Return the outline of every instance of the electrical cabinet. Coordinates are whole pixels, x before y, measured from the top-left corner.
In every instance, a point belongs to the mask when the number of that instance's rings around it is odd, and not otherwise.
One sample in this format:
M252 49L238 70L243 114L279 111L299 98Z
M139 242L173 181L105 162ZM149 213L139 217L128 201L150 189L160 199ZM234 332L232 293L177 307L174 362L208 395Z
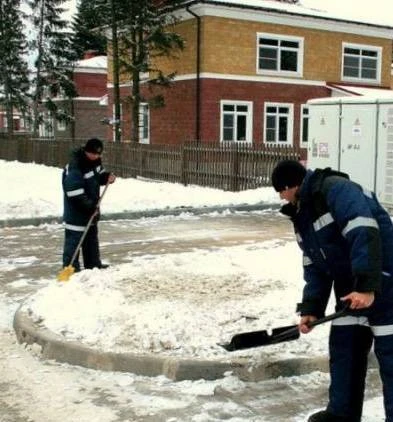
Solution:
M334 97L322 99L316 99L308 101L309 111L309 127L307 167L311 169L329 167L349 174L350 178L367 189L374 191L381 202L389 208L393 208L393 90L392 97L375 98L365 97Z

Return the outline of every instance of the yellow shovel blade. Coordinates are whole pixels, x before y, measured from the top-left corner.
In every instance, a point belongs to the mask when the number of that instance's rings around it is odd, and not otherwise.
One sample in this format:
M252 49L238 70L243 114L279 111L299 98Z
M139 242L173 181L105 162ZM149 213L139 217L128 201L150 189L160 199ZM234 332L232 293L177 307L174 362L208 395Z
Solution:
M59 273L56 280L64 282L68 281L70 277L74 274L75 270L76 269L72 266L70 265L68 266L63 268Z

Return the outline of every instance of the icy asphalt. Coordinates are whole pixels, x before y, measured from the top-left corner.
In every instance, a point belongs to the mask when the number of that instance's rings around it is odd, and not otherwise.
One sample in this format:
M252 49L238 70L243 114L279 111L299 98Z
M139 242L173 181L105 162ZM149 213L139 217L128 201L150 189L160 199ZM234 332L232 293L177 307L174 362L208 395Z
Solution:
M1 377L0 382L0 422L71 421L165 421L169 422L192 421L198 422L211 421L302 421L310 411L323 406L328 380L326 373L276 378L259 382L244 381L230 374L216 380L173 381L163 376L146 377L137 375L88 369L43 359L38 346L19 346L12 328L13 314L25 298L36 291L58 272L64 230L59 224L46 224L35 226L8 227L5 223L0 231L1 244L0 293L3 303L4 321L1 327L0 354ZM124 263L141 253L163 253L208 246L234 245L249 241L257 236L269 225L272 229L269 236L278 236L277 227L273 229L274 214L262 217L250 211L221 217L204 219L203 214L200 221L176 219L163 222L161 230L179 234L178 242L169 245L154 241L137 225L130 222L128 232L124 232L124 224L120 231L115 221L100 222L100 234L103 256L110 256L111 264ZM369 401L379 400L379 379L374 369L370 374L367 393ZM185 231L198 230L199 224L209 224L211 236L192 241L183 236ZM367 406L364 420L376 422L384 420L375 416L367 420ZM279 230L289 231L290 227L283 227ZM110 245L116 239L115 249ZM242 230L234 231L241 224ZM132 237L133 243L127 242Z

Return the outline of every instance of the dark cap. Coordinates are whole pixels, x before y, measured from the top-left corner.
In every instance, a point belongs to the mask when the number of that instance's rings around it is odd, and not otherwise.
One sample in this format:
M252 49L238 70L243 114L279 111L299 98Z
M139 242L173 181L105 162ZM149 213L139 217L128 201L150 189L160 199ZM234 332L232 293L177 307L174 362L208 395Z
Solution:
M285 160L278 163L274 169L272 173L271 181L274 188L278 193L289 188L301 185L306 174L306 169L299 161L293 160Z
M96 138L90 138L86 143L84 149L87 152L98 154L102 154L103 150L103 143L100 139Z

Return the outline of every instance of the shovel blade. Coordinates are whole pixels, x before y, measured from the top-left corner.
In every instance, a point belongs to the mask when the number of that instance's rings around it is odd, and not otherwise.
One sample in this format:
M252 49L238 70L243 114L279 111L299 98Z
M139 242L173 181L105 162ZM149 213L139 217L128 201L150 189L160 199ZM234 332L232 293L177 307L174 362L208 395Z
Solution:
M275 328L270 335L266 330L255 331L242 333L234 335L229 343L219 345L228 351L233 351L275 344L280 342L296 340L300 337L297 325L292 325Z
M68 281L75 271L75 269L73 266L69 265L69 266L63 268L59 273L57 277L57 280L63 282L64 282Z
M266 330L241 333L233 336L230 343L219 345L228 351L232 351L274 344L286 341L290 341L298 339L300 335L297 325L280 327L273 329L270 336ZM309 323L308 326L311 328L329 321L331 321L346 315L350 304L350 302L346 301L342 309L332 314L320 318Z

